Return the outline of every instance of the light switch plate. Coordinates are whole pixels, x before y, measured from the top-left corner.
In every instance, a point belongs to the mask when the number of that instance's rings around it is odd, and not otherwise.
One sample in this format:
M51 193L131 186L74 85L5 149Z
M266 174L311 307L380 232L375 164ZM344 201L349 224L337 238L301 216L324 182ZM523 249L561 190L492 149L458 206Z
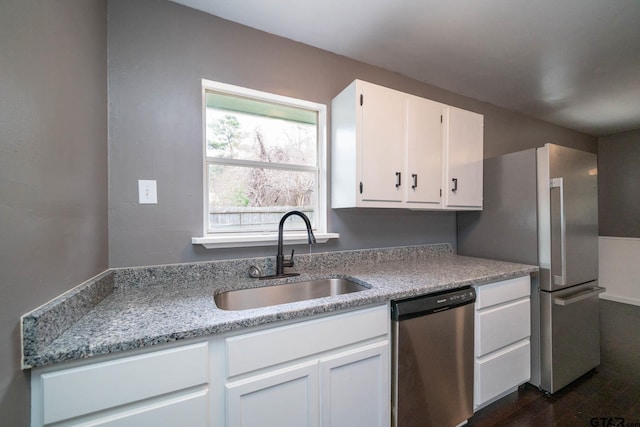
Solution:
M139 198L139 204L157 204L157 185L156 180L138 180Z

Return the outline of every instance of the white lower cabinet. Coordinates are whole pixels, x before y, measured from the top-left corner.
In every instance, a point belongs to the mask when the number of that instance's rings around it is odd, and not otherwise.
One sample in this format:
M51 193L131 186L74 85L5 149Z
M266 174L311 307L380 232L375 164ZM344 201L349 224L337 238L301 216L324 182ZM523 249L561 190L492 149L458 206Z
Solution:
M388 377L387 373L388 357L388 346L386 341L324 358L272 371L242 380L226 383L227 409L227 425L247 427L316 426L329 427L367 427L388 425Z
M159 402L138 407L134 409L124 410L118 409L114 415L101 416L85 422L70 422L75 426L125 427L158 426L204 426L208 425L207 409L208 405L208 395L206 390L200 390L187 395L163 400Z
M227 411L227 425L231 426L254 427L312 426L318 426L319 403L318 394L318 363L314 361L281 369L242 380L226 383Z
M58 426L74 425L89 426L136 426L177 425L208 426L208 344L203 342L195 344L93 363L80 362L67 365L63 368L53 368L37 369L32 372L32 408L31 425L38 426L54 424Z
M477 294L475 320L475 358L474 381L474 409L478 410L511 392L530 379L530 337L531 333L530 300L530 276L517 278L475 287Z
M75 361L54 366L34 369L31 376L31 426L174 427L254 427L320 426L345 427L388 427L390 422L389 409L389 322L389 305L372 307L274 326L267 326L213 336L200 342L168 345L154 351L144 350L92 360Z
M320 418L322 427L380 427L388 425L390 416L389 407L389 366L388 355L389 349L388 340L380 342L328 357L320 360L320 387L321 391Z
M227 338L225 348L228 359L225 384L226 427L273 427L291 426L356 427L387 427L390 423L389 404L390 400L389 375L389 307L385 305L264 330Z
M478 408L485 406L505 395L513 391L520 385L526 382L530 379L530 344L528 340L522 340L499 351L494 352L484 357L477 360L476 367L478 374L475 385L474 396L474 406Z

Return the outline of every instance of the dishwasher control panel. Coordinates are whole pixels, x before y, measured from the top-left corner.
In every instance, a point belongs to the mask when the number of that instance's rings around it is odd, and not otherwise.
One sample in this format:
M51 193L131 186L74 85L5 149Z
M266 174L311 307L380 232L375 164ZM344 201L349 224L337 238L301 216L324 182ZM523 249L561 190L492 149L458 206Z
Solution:
M425 295L408 299L392 301L391 306L391 310L392 320L400 320L409 317L415 317L443 311L463 305L474 303L476 298L475 290L469 287L460 289Z

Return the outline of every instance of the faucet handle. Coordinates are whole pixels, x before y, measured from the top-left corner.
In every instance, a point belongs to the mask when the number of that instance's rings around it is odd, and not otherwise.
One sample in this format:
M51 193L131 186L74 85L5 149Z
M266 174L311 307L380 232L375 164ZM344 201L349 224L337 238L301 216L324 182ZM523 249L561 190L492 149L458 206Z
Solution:
M291 253L291 257L287 260L283 260L283 266L286 267L293 267L294 265L294 249L292 249Z

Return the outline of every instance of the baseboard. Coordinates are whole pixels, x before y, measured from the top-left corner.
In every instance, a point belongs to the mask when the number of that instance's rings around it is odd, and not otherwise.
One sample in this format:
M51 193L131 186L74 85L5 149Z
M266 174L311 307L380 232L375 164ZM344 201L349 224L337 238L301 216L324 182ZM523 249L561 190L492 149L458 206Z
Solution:
M607 292L600 294L600 298L606 300L622 303L638 306L640 306L640 300L615 296L616 295L609 295Z

